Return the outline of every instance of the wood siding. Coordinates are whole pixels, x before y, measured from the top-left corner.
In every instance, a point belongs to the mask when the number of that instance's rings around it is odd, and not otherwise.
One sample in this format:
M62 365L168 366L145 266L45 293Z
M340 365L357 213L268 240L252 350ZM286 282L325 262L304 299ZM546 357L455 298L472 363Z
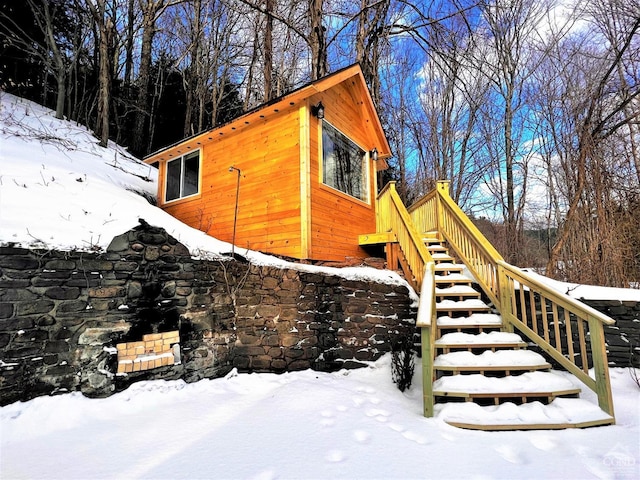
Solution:
M312 118L310 128L311 225L311 257L315 259L342 261L347 257L366 258L367 252L359 246L358 235L376 231L375 212L375 168L372 161L368 162L369 178L369 197L367 202L363 202L323 184L321 172L322 150L321 140L322 134L321 123L317 118ZM366 151L375 147L371 140L372 136L366 121L367 116L363 110L364 106L355 82L348 80L327 91L315 96L311 99L311 105L321 101L325 107L325 119Z
M159 162L159 206L180 220L223 241L232 242L237 172L229 172L229 166L241 169L239 203L235 243L239 254L245 248L301 259L333 261L344 261L346 256L364 258L368 254L359 246L358 235L375 232L376 165L368 159L369 181L368 199L364 202L322 184L321 173L321 122L311 114L311 106L323 101L326 120L366 151L377 148L383 160L391 154L358 65L354 66L309 85L273 103L268 104L222 126L187 139L148 157L146 163ZM201 189L199 195L163 204L166 162L197 149L201 150ZM385 168L387 163L381 160L376 168Z
M202 147L201 181L201 194L197 197L160 205L169 213L184 222L221 240L231 242L233 234L237 171L229 172L229 166L241 169L236 236L236 245L239 250L245 248L299 258L301 249L300 234L300 208L299 121L297 108L291 108L277 116L219 135ZM161 165L161 180L163 184L165 169Z

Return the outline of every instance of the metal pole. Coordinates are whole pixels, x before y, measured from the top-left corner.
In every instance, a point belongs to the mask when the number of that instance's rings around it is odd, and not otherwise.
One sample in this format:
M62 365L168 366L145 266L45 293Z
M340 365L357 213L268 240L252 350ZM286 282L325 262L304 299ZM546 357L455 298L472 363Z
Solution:
M235 258L235 244L236 230L238 209L239 191L241 171L240 169L234 166L229 166L229 172L237 171L237 181L235 202L234 221L233 227L232 242L232 257Z

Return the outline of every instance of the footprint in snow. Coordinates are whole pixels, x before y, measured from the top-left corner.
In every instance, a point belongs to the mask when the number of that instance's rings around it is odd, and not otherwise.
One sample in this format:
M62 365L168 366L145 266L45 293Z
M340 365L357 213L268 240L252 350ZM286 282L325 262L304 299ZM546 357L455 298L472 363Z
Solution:
M358 430L354 431L353 436L356 441L357 442L361 444L369 443L371 438L371 435L367 432L363 430Z
M331 463L336 463L344 461L347 457L346 456L342 451L338 450L330 450L325 457L325 460Z
M372 417L376 420L380 422L385 422L387 421L390 414L388 411L382 409L378 409L372 408L366 411L365 415L368 417Z
M320 414L322 417L320 424L321 426L326 427L333 426L335 423L334 414L332 411L328 410L323 410Z
M411 431L407 431L403 433L402 434L403 437L416 443L422 445L424 445L428 443L426 437L423 436Z
M535 436L530 439L531 444L536 448L543 451L550 451L556 448L558 444L552 437L544 435L545 436Z
M275 471L271 470L267 470L250 477L249 476L250 480L275 480L277 477Z
M389 428L397 432L402 432L406 429L402 426L394 423L391 423L387 425Z
M495 448L495 451L505 460L511 463L516 464L524 464L529 463L519 450L510 445L502 445Z
M370 393L375 393L376 390L372 387L360 387L356 390L359 392L367 393L372 394Z

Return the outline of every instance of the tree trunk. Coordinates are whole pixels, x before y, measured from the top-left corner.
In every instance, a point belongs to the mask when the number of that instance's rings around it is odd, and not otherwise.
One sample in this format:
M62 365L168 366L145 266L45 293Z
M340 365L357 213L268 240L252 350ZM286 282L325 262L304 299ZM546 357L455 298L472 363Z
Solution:
M312 80L316 80L325 76L328 71L327 48L325 36L325 29L322 24L323 18L323 0L310 0L309 6L310 24L309 43L311 51L311 72Z
M127 21L127 32L125 44L125 62L124 81L125 85L130 85L133 71L133 57L134 35L134 23L135 17L134 4L134 0L128 0Z
M274 0L265 0L266 10L266 23L264 39L264 66L263 70L264 78L264 101L266 102L272 99L273 93L272 79L273 77L273 19L272 15L274 8Z
M156 2L150 1L144 4L142 26L143 31L142 36L140 63L138 82L138 92L137 107L132 146L133 152L141 155L147 153L145 150L146 138L148 134L149 100L150 75L152 55L152 47L155 30L156 17L159 10L163 8L164 0Z

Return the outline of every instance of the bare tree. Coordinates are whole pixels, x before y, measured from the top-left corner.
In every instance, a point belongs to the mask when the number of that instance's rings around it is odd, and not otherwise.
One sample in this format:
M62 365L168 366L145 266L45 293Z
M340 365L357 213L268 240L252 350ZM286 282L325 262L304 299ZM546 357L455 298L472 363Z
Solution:
M34 21L41 35L42 40L31 35L13 18L0 11L0 22L4 34L10 39L11 43L26 52L37 57L45 66L47 72L53 75L56 81L56 118L63 118L66 100L66 93L67 79L69 72L77 58L78 51L73 49L64 32L60 31L59 26L69 14L68 10L71 6L62 1L34 0L27 0L27 4L33 16Z
M140 0L139 5L141 11L142 31L140 60L139 65L137 106L134 129L134 134L132 138L132 151L139 153L145 153L145 147L148 130L149 108L150 75L153 49L153 40L156 33L156 23L160 15L170 6L181 2L184 0Z
M552 138L560 152L558 172L566 189L563 193L566 205L556 240L551 249L546 271L550 274L562 274L578 281L590 280L605 284L623 283L631 276L622 272L624 264L632 263L634 253L625 247L634 242L634 235L628 235L627 227L637 221L637 199L640 195L640 190L637 180L637 156L627 134L640 119L638 73L631 67L637 64L637 38L640 27L640 10L635 10L636 16L626 14L618 7L627 5L612 1L605 4L591 4L585 13L593 26L598 26L609 41L604 48L596 46L586 38L599 35L598 31L591 30L582 36L574 36L562 44L558 54L563 67L555 73L561 81L555 94L562 100L563 118L553 120L562 122L562 128L554 127ZM620 81L619 71L628 72L624 82ZM616 24L615 34L610 27Z
M482 55L471 60L474 69L488 79L492 86L492 98L484 104L482 122L483 134L486 146L486 154L493 163L494 168L487 185L499 203L506 232L506 249L502 252L507 260L516 263L522 234L523 211L526 199L527 175L527 161L531 153L530 145L527 141L529 111L526 101L527 80L531 71L535 69L534 41L537 37L539 26L549 10L549 2L536 0L491 0L480 3L482 23L474 38L478 44L476 51Z
M97 115L95 131L96 136L100 139L100 145L106 147L109 139L110 117L111 91L113 71L113 57L109 54L114 50L113 45L115 37L115 26L113 5L108 5L106 0L85 0L85 3L90 12L96 27L98 36L97 40L98 44L98 63L99 67L98 78Z

